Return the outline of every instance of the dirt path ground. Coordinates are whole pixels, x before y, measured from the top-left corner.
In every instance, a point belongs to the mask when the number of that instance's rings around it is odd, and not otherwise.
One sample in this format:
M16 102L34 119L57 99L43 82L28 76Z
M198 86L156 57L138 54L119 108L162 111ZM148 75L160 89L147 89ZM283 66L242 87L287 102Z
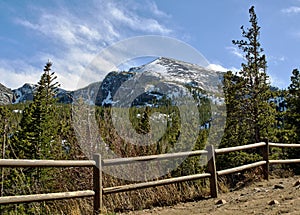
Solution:
M129 212L125 214L132 215L151 215L155 214L164 215L188 215L193 214L202 215L206 214L213 215L230 215L239 214L244 215L248 214L267 215L285 214L300 215L300 190L299 186L294 186L295 182L299 180L300 176L296 177L293 177L281 179L270 179L270 181L265 181L257 182L240 190L221 194L217 199L208 199L195 202L181 203L175 206L163 207L139 211ZM273 200L279 201L278 204L270 205L268 203ZM227 202L223 204L216 204L217 201L222 199Z

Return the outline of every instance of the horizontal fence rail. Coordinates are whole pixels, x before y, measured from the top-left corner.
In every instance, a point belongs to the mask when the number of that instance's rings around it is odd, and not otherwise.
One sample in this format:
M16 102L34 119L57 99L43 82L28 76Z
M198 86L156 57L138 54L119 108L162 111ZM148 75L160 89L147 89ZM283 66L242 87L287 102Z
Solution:
M269 146L272 147L287 148L300 148L300 144L290 144L276 143L269 143Z
M93 192L95 191L87 190L86 191L82 191L64 192L57 193L39 194L26 195L14 196L9 196L1 197L0 200L0 204L6 204L19 203L34 202L50 200L56 200L67 199L83 197L93 197L95 193Z
M69 199L74 198L93 197L94 201L94 210L93 214L101 214L103 211L103 195L104 195L135 190L181 182L201 179L205 178L209 178L210 182L210 187L211 197L216 198L218 195L217 181L219 176L230 174L256 167L262 166L264 178L267 180L269 179L269 166L273 164L285 164L300 163L300 159L278 160L269 160L269 151L271 147L286 148L300 148L300 144L270 143L268 141L246 145L226 148L214 149L214 145L207 146L206 150L201 150L164 154L124 158L108 159L101 159L101 154L94 154L93 160L32 160L10 159L0 159L0 168L39 167L93 167L93 190L89 190L65 192L41 194L24 195L18 196L8 196L0 197L0 205L55 200ZM170 178L124 185L112 187L107 187L103 188L102 181L102 168L106 166L110 166L128 164L136 162L142 162L156 160L167 160L202 155L206 155L208 159L208 172L206 173L183 176L174 178ZM256 148L261 148L263 160L257 162L219 171L216 170L216 156L222 154L238 151L252 149Z
M269 163L272 164L289 164L296 163L300 163L300 159L291 159L287 160L269 160Z
M261 166L266 164L266 161L261 161L257 162L249 164L244 165L237 167L232 168L224 170L217 171L217 174L221 176L222 175L230 174L243 171L244 170L256 167Z
M128 164L136 162L147 161L155 160L155 161L159 160L174 159L178 158L196 156L203 155L207 155L208 152L205 150L199 150L195 151L181 152L175 153L161 154L157 155L153 155L134 157L123 158L109 159L102 160L103 166L110 166L115 165Z
M81 160L83 161L77 160L78 161L72 160L37 160L19 159L0 159L0 167L91 167L95 166L95 161L87 160Z
M40 167L44 168L53 167L92 167L96 173L99 169L97 166L97 159L91 160L40 160L18 159L0 159L0 168L7 167L12 168L29 167L33 167L37 168ZM86 190L78 191L64 192L41 194L22 195L16 196L4 196L0 197L0 205L10 204L25 203L44 201L55 200L59 200L77 198L90 197L94 197L94 204L97 205L95 201L97 201L96 197L98 192L95 188L95 182L94 185L94 190ZM95 214L101 209L94 207ZM97 156L94 158L98 158Z
M164 179L155 181L145 182L133 184L124 185L120 186L113 187L103 188L103 193L106 194L122 192L124 192L139 189L165 185L174 183L179 182L181 182L195 180L203 178L208 178L212 175L208 173L204 173L202 174L197 174L186 176L179 177L173 178Z
M218 154L223 154L227 153L232 152L243 150L252 149L264 146L267 144L265 142L261 142L259 143L251 144L247 145L232 147L217 149L215 149L215 153Z

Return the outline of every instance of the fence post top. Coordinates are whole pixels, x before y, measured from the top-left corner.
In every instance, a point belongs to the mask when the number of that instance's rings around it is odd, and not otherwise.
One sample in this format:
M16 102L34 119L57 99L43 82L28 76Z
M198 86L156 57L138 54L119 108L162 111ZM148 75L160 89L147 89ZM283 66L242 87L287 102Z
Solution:
M262 139L264 140L263 141L266 143L270 142L268 141L270 140L266 137Z
M213 149L214 147L214 145L210 144L212 145L208 145L207 144L206 149Z

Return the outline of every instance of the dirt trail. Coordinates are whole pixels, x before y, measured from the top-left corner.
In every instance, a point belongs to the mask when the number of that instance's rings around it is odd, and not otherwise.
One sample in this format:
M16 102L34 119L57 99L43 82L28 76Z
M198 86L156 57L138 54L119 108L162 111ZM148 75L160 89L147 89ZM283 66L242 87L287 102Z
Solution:
M216 215L227 215L240 214L244 215L248 214L265 215L285 214L300 215L300 190L299 186L294 186L295 182L300 179L300 176L280 179L270 179L270 181L265 181L257 182L240 190L221 194L217 199L212 199L212 198L195 202L181 203L173 206L150 209L125 213L123 214L132 215L151 215L155 214L164 215L180 215L184 214L187 215L194 214L201 215L205 214ZM222 199L225 200L226 204L216 204L217 201ZM279 204L269 205L271 200L277 200ZM275 186L279 188L274 189Z

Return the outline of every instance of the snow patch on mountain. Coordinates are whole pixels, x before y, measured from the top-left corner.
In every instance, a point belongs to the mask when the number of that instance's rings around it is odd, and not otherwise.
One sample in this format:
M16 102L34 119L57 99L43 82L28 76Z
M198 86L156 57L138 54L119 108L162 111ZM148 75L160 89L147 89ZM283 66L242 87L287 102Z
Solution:
M128 71L133 72L152 72L152 75L160 77L162 76L169 82L177 83L201 88L201 89L215 93L219 91L218 87L219 87L222 82L223 78L223 72L217 71L200 66L196 64L188 63L183 61L162 57L161 57L147 64L137 67L132 68Z
M14 98L12 102L14 104L23 102L33 100L33 97L34 91L36 88L37 87L33 84L26 83L21 87L13 90L14 96Z
M168 70L166 69L168 68L160 64L160 57L159 59L152 62L148 64L143 65L143 66L130 69L131 72L146 72L144 71L153 72L158 72L162 74L167 74Z

